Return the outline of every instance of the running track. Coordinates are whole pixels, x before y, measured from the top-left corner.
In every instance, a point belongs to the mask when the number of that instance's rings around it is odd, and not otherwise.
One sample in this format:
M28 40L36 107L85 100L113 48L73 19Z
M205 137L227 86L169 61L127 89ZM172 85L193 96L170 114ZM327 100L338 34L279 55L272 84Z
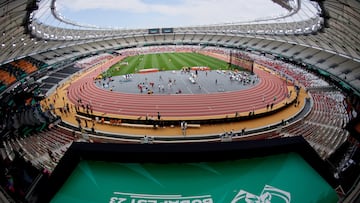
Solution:
M197 117L206 116L235 115L235 111L241 115L248 114L249 111L266 108L266 104L271 104L275 95L278 98L274 104L284 101L287 89L284 85L284 81L268 72L257 69L254 71L260 77L260 82L256 85L248 89L236 91L206 94L188 94L160 95L134 94L128 93L114 92L99 88L95 84L93 80L100 72L98 68L72 83L68 88L68 95L69 99L72 103L77 104L77 100L81 97L83 104L90 104L95 112L117 114L121 116L143 116L147 115L156 117L158 111L164 117ZM265 95L265 102L262 101L263 95ZM80 87L85 87L81 92Z

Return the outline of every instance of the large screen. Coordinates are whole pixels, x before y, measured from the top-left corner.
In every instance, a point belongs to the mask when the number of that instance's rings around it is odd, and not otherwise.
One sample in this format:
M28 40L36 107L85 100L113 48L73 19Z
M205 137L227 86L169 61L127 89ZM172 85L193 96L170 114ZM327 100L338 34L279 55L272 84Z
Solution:
M179 163L126 163L84 160L80 161L75 169L57 193L52 199L52 203L74 202L81 203L89 202L126 203L238 203L242 202L281 203L336 203L338 198L335 192L329 184L297 153L285 153L263 157L213 162Z
M160 33L160 29L158 28L151 28L153 29L148 29L148 33L151 34L159 34Z
M163 28L161 29L162 33L173 33L173 28Z

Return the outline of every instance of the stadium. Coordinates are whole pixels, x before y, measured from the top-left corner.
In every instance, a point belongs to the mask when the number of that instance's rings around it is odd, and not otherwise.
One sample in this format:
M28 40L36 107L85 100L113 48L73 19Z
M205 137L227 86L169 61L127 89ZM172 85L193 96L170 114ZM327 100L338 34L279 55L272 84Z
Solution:
M60 12L61 0L4 0L0 5L1 22L0 27L0 88L1 110L0 147L1 161L0 202L209 202L359 202L360 90L360 2L356 0L269 0L285 12L280 15L252 20L225 22L197 25L157 26L147 25L140 28L116 28L93 25L65 17Z

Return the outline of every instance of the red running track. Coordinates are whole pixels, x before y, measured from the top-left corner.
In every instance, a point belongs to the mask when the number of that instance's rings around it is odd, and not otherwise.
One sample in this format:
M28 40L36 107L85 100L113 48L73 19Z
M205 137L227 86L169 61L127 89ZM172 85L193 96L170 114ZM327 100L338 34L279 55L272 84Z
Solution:
M272 74L258 69L254 72L259 76L260 80L258 84L248 89L228 92L204 94L186 94L164 95L158 95L154 94L150 95L125 93L119 92L114 92L97 87L93 80L100 72L98 68L84 77L71 84L68 88L68 97L72 103L77 104L77 100L81 97L83 104L90 104L94 111L98 112L116 114L124 116L156 116L158 111L164 117L189 117L235 115L235 111L241 114L254 110L266 108L266 104L278 103L285 99L287 93L287 89L283 80ZM263 103L263 96L266 98ZM277 99L273 101L275 95ZM80 87L84 87L82 91Z

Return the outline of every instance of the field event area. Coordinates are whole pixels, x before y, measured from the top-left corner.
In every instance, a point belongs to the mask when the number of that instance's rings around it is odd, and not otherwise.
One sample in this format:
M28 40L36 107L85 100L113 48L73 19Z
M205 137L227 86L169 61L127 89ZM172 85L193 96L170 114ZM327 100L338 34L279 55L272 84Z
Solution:
M247 70L235 65L230 66L224 61L207 56L195 53L161 53L155 54L139 55L125 58L101 74L95 82L98 87L106 89L110 91L114 91L130 93L153 94L204 94L218 92L232 91L244 89L252 87L258 83L259 79L256 75L252 74Z
M186 67L207 67L212 70L216 70L220 69L224 70L231 69L238 69L243 70L238 66L232 64L229 68L229 63L225 61L198 53L193 52L191 53L164 53L142 54L137 54L126 58L113 66L105 72L104 76L114 76L127 74L140 72L147 69L156 69L160 71L175 70L180 70Z

